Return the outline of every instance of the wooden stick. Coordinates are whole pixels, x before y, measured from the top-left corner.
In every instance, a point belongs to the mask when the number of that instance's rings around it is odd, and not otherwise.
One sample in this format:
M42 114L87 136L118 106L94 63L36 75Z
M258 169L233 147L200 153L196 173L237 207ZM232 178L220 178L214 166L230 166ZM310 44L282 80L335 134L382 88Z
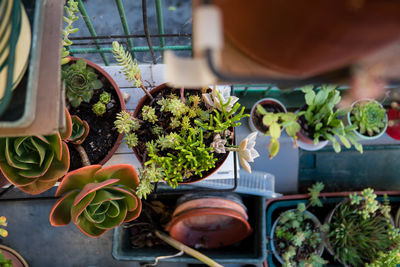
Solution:
M178 250L183 251L187 254L195 258L209 266L214 267L223 267L223 265L218 264L218 263L201 253L187 246L167 235L157 230L155 230L155 235L159 238Z

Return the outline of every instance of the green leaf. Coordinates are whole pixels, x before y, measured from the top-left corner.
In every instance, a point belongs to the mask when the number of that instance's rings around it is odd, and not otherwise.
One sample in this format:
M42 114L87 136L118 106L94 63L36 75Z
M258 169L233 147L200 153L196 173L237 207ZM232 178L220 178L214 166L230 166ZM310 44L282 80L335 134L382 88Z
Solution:
M98 89L102 88L103 85L101 81L99 80L94 80L96 81L92 82L92 85L93 89Z
M327 99L328 96L328 92L327 91L322 89L323 90L321 90L316 94L315 101L314 100L315 105L319 105L320 106L324 104Z
M269 126L273 123L277 121L278 119L275 115L274 117L274 113L268 113L264 115L262 121L265 126Z
M279 151L280 145L278 139L272 138L271 139L270 143L268 147L269 151L269 158L271 159L276 156Z
M314 91L313 90L309 90L311 91L308 91L305 95L306 104L309 106L313 105L314 103L315 97L316 95Z
M279 124L274 122L270 125L269 130L271 137L274 138L278 139L280 137L281 133L281 129Z
M256 110L259 114L264 115L268 113L262 106L261 104L258 104Z

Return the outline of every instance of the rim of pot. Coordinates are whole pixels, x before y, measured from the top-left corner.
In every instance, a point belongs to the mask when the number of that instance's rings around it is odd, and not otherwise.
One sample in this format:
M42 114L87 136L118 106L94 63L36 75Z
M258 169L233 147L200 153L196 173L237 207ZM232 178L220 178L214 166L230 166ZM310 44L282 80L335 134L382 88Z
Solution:
M258 100L252 107L250 114L249 121L249 125L252 131L256 131L262 135L266 134L265 133L265 132L259 129L253 121L255 112L258 105L263 102L268 101L272 102L278 105L282 109L284 113L287 113L287 109L286 108L282 102L276 99L272 98L265 98Z

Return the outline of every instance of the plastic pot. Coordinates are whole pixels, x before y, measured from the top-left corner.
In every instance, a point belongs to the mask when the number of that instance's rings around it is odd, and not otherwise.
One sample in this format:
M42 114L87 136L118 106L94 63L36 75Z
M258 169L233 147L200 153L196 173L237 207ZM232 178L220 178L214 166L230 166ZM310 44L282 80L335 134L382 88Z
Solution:
M200 181L207 178L208 177L217 171L224 163L231 152L227 151L227 153L223 154L226 156L225 157L221 163L214 168L208 175L203 175L203 177L192 177L181 182L178 182L178 184L188 184ZM138 117L139 114L144 105L148 105L151 101L149 97L145 94L139 101L133 114L134 117ZM150 90L149 92L152 96L156 96L159 92L168 88L171 88L166 84L168 83L164 83ZM144 165L143 159L140 156L136 147L133 147L132 149L138 160L141 164L143 167ZM231 130L234 132L234 129ZM189 90L188 88L186 91Z
M373 136L369 136L361 134L361 133L356 130L353 130L353 131L358 138L364 140L372 140L377 139L382 136L385 132L387 128L388 124L388 117L386 114L385 119L385 125L381 132L380 133ZM362 98L364 99L360 99L352 103L350 112L347 113L347 120L349 125L353 125L351 121L351 112L353 109L354 105L360 102L368 102L372 101L378 104L383 108L383 107L380 103L373 99L367 98Z
M118 97L119 103L121 107L121 111L126 109L125 104L125 102L119 87L117 84L109 74L103 69L98 65L86 59L84 59L87 65L94 69L102 76L106 78L111 85L115 91ZM93 162L92 164L97 164L104 165L112 156L118 148L119 147L123 137L123 134L119 134L113 146L109 151L105 157L98 163ZM76 62L76 61L81 58L71 57L69 62Z
M271 240L272 240L271 244L271 248L274 255L278 261L282 264L284 264L284 262L280 255L277 252L274 240L275 230L279 222L280 218L279 216L275 221L272 227L271 233ZM321 223L317 217L313 214L310 212L306 210L305 213L309 215L311 220L312 220L317 227L321 227ZM323 238L316 252L320 257L323 253L325 244ZM295 211L295 209L290 209L290 211Z
M280 111L286 113L287 111L285 106L278 100L271 98L263 98L256 102L253 106L251 110L249 121L249 126L252 132L257 131L259 136L264 135L266 131L262 129L260 125L259 126L255 120L255 115L257 107L259 104L263 106L265 108L269 106L273 106L277 107Z
M396 124L396 125L387 127L386 132L390 137L396 140L400 140L400 124ZM400 111L399 111L395 109L389 109L387 113L388 119L389 120L396 120L400 119Z
M179 205L174 212L171 220L167 225L166 229L172 237L189 246L197 248L217 248L232 245L242 240L251 234L252 230L247 220L248 218L246 209L243 204L228 198L223 195L219 195L197 198L187 201ZM188 197L182 196L186 199Z
M2 253L7 259L11 259L12 261L13 267L26 267L30 266L28 264L22 256L16 251L6 246L2 245L0 245L0 249Z

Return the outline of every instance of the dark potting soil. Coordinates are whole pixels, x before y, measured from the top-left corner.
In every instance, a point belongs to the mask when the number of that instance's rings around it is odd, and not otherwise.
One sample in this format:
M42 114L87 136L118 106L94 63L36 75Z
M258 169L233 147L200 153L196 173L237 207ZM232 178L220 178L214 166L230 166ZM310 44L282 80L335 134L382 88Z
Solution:
M269 127L264 125L262 121L263 117L263 115L259 114L255 108L254 112L254 116L252 117L253 121L254 124L257 129L265 133L269 130ZM261 104L264 109L268 112L278 113L280 112L284 112L284 111L281 107L281 106L275 103L269 102L271 103Z
M179 129L172 129L170 126L170 118L172 117L172 113L163 111L160 111L160 106L155 103L163 97L167 98L166 97L171 94L174 94L180 97L180 89L172 88L166 88L162 90L156 95L153 95L153 100L147 99L149 100L143 104L145 105L149 105L155 108L158 120L157 125L163 128L166 134L173 132L179 133ZM146 121L142 121L144 122L140 128L137 133L139 142L136 147L136 151L144 164L148 160L147 155L146 146L146 142L154 140L155 142L158 138L158 135L155 135L152 131L152 124ZM210 174L218 167L224 162L228 155L228 153L222 154L214 153L214 158L218 159L215 163L216 167L202 173L202 177L198 175L194 175L189 178L183 178L184 183L197 181L198 180ZM186 99L188 95L197 95L202 99L201 90L193 90L187 89L184 91ZM213 135L203 134L203 142L208 148L213 141ZM166 150L159 153L165 157L168 153L173 153L173 150ZM207 110L207 108L203 102L199 105L203 110ZM142 120L142 114L141 109L136 117ZM191 124L195 125L193 121L195 119L191 119ZM228 140L229 143L232 140Z
M81 145L85 149L91 164L98 164L105 158L116 142L119 134L114 126L114 123L117 113L121 111L121 105L118 96L111 83L100 73L96 71L98 78L103 82L103 87L95 91L91 100L90 103L82 102L81 105L76 108L69 106L69 111L71 115L76 115L88 123L90 128L89 133L85 140ZM111 100L109 104L107 104L107 112L101 116L96 116L92 110L92 106L99 101L100 94L105 91L111 94ZM81 158L73 144L68 143L70 154L70 167L69 171L71 171L82 167Z

